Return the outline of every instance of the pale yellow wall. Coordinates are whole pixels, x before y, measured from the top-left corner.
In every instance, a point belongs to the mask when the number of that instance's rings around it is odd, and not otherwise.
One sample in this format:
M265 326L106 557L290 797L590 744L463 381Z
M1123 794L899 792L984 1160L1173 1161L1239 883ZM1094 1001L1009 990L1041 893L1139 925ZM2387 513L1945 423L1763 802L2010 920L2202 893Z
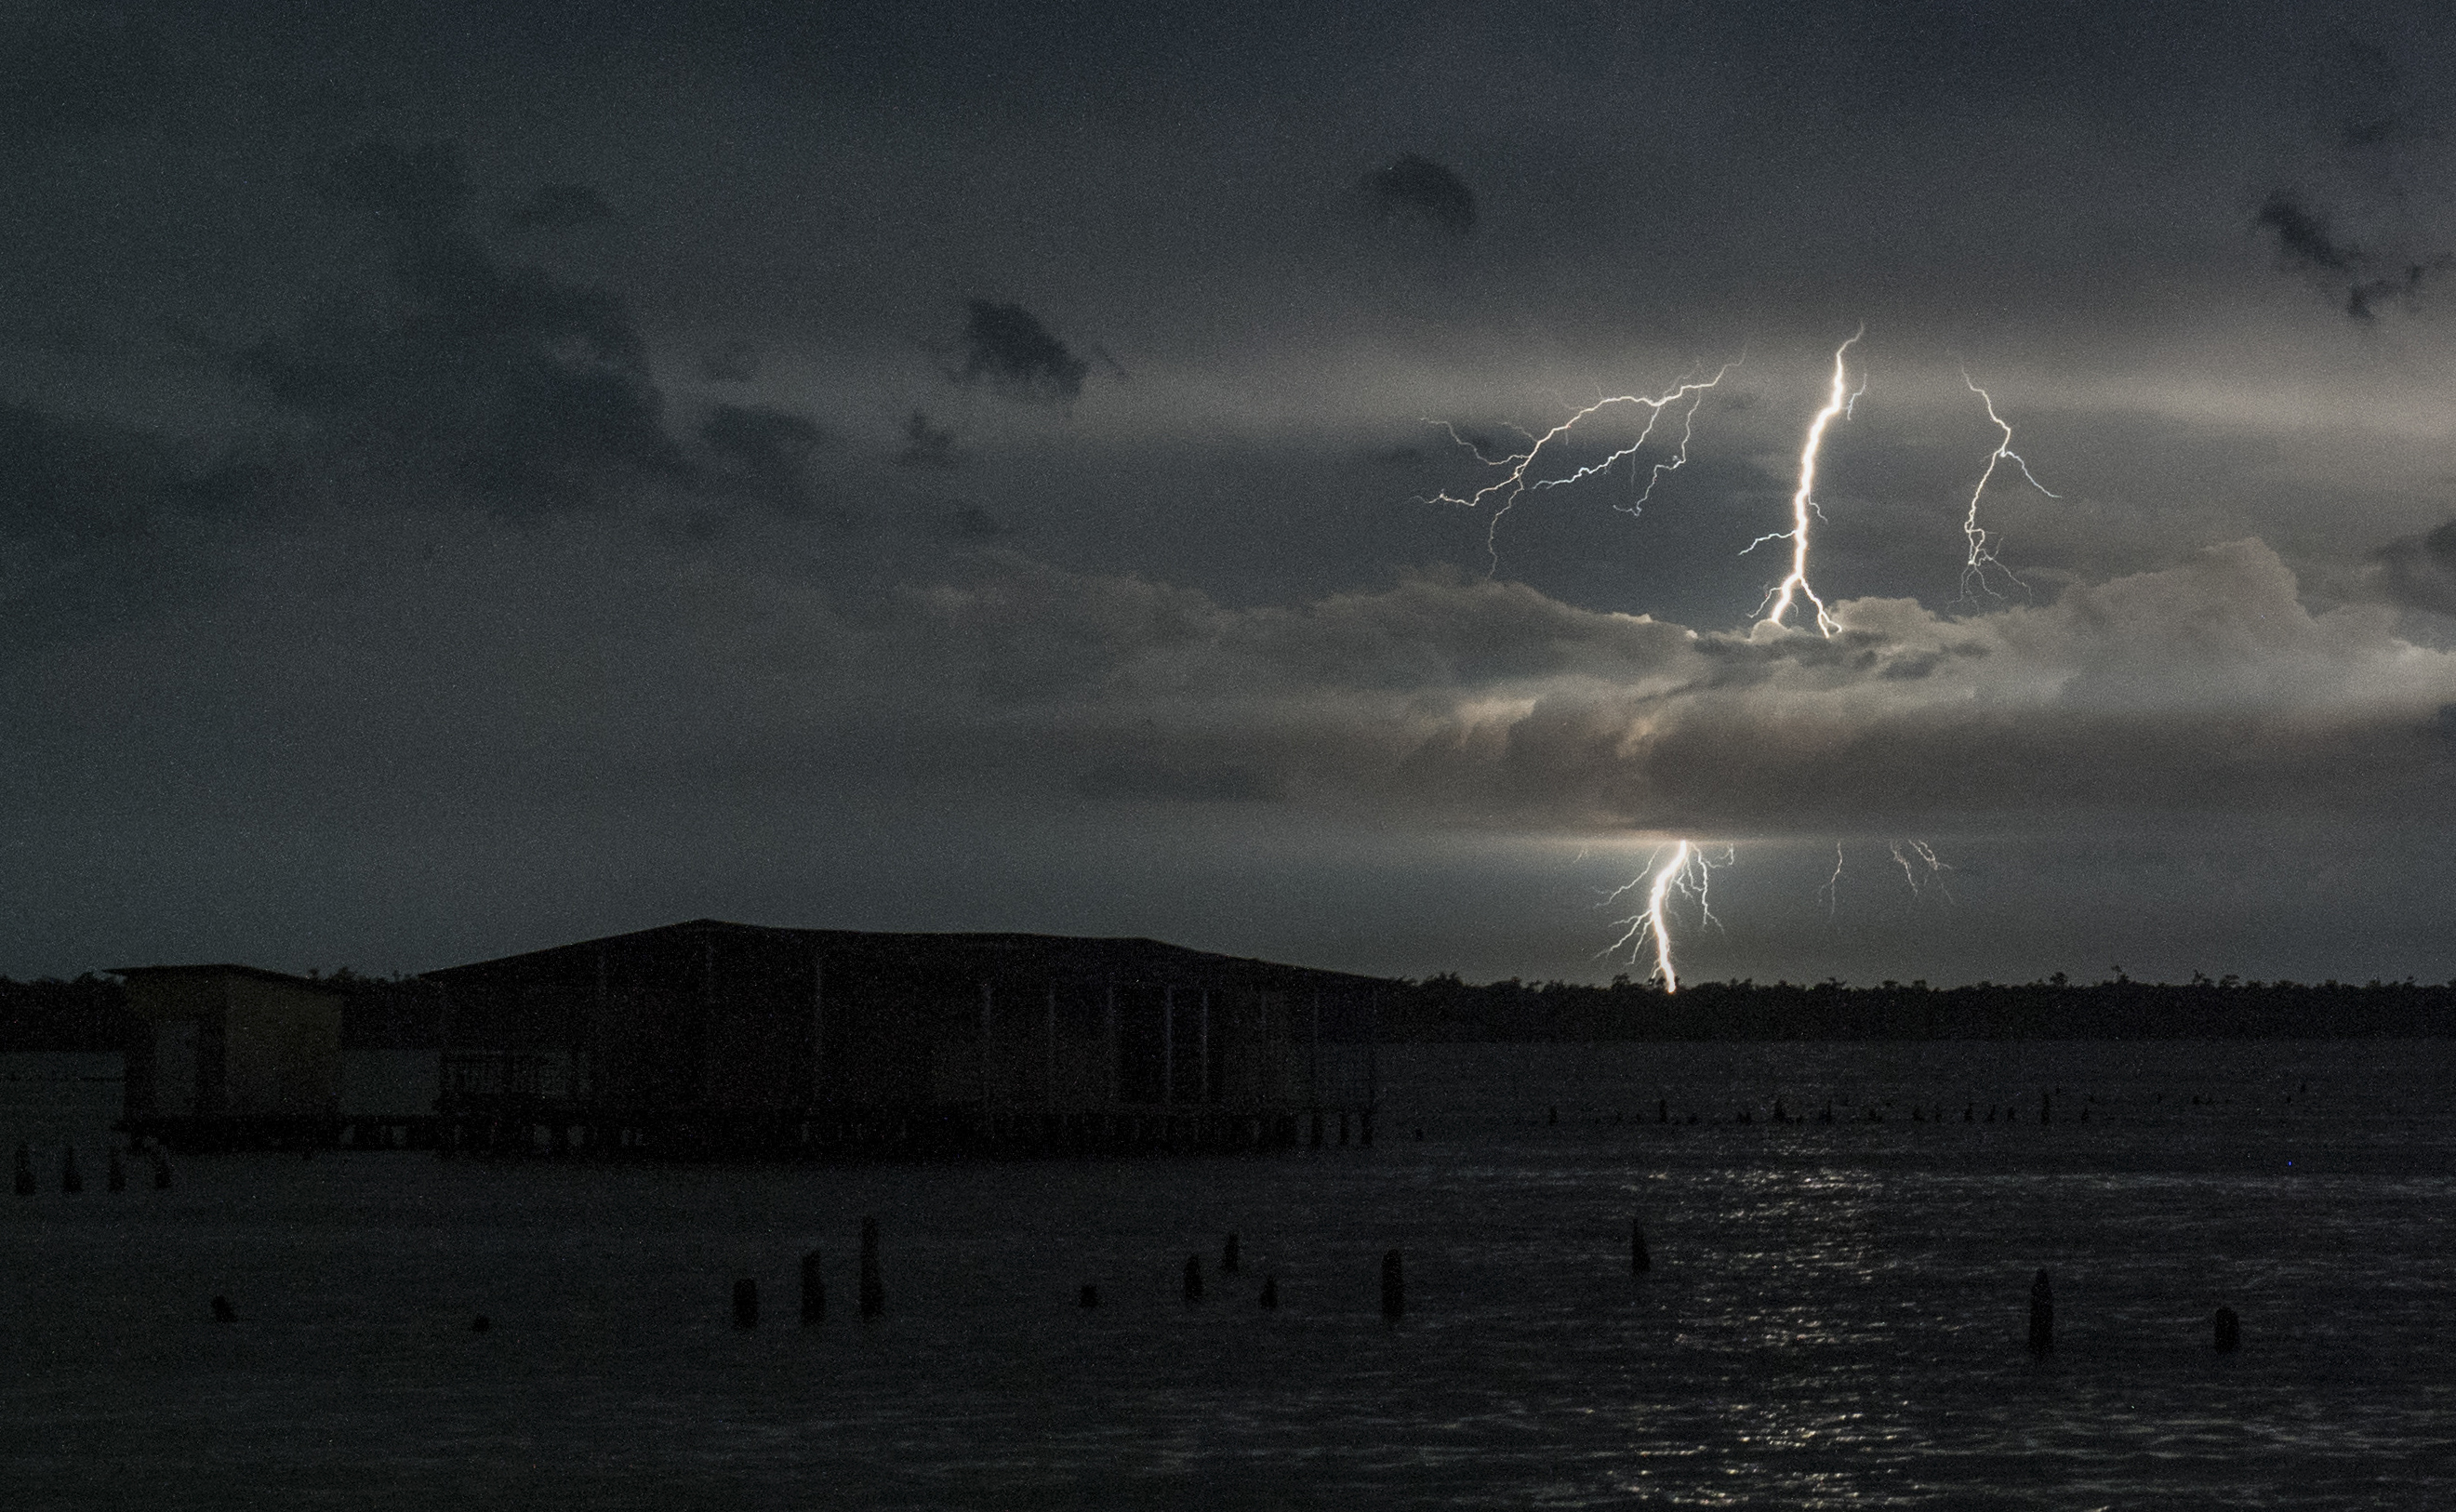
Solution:
M128 979L129 1005L135 1014L153 1026L189 1019L220 1037L221 1095L217 1106L194 1110L232 1115L325 1115L336 1112L340 1089L341 1000L338 994L302 985L207 970L140 972ZM176 1092L156 1086L154 1112L194 1106Z
M229 980L223 1111L231 1114L319 1115L337 1112L340 1079L341 1001L333 994L282 982L233 976Z

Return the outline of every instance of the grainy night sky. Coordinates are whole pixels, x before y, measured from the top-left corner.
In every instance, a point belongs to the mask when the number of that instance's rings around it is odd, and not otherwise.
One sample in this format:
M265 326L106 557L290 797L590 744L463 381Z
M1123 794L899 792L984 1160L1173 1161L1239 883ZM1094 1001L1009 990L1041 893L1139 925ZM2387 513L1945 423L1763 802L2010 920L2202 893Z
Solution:
M1667 837L1713 843L1716 931L1677 915L1684 977L1973 978L2456 974L2456 18L2439 5L1025 6L489 3L397 9L17 4L0 59L0 971L22 975L176 958L412 971L702 914L785 925L1118 933L1376 973L1609 977L1615 888ZM1605 394L1655 393L1739 358L1641 515L1630 469L1526 497L1504 521L1425 500L1491 480L1432 420L1502 447ZM1839 340L1867 390L1825 449L1811 577L1844 630L1754 629L1797 461ZM1962 514L1996 439L1962 371L1987 387L2051 499L2000 470L1980 505L2010 578L1966 588ZM1892 848L1916 840L1953 868L1910 882Z

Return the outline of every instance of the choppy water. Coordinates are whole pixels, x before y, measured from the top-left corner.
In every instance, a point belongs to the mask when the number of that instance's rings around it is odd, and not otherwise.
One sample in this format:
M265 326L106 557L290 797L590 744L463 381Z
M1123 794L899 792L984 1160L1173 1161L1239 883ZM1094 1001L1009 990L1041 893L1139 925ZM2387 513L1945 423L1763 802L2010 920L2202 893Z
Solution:
M172 1192L103 1193L100 1134L117 1093L106 1061L0 1056L0 1137L37 1145L47 1190L0 1209L0 1501L10 1506L1035 1507L1820 1506L2451 1506L2456 1495L2456 1044L1473 1047L1385 1051L1382 1146L1273 1158L792 1169L490 1164L392 1153L187 1160ZM850 1316L858 1217L882 1219L890 1315L870 1326ZM2059 1348L2042 1364L2022 1348L2028 1282L2039 1265L2055 1273ZM795 1259L822 1246L834 1309L815 1331L792 1326ZM1394 1328L1378 1317L1378 1257L1392 1245L1406 1255L1409 1314ZM734 1277L760 1279L766 1326L733 1332L727 1300ZM2243 1317L2243 1351L2215 1355L2208 1317L2222 1302ZM1836 1098L1835 1125L1765 1123L1774 1095L1804 1111ZM1200 1251L1212 1275L1203 1305L1177 1299L1182 1260ZM80 1143L88 1191L56 1192L57 1145ZM1643 1216L1656 1266L1633 1280L1626 1257L1629 1218ZM1971 1099L2022 1105L2017 1124L1959 1122ZM1217 1274L1220 1235L1241 1235L1245 1275ZM1282 1308L1253 1305L1262 1271L1278 1274ZM2052 1127L2034 1122L2043 1088L2062 1088ZM1908 1121L1912 1104L1948 1109L1944 1124ZM1699 1125L1653 1123L1657 1097ZM220 1292L239 1320L216 1325L206 1303Z

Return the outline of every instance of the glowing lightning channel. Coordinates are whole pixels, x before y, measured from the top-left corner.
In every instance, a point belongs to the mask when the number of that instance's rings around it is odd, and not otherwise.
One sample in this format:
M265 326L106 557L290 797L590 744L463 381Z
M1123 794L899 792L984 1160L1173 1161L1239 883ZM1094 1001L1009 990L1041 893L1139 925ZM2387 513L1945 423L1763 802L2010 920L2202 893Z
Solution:
M1993 550L1991 534L1978 525L1979 501L1999 461L2012 460L2029 483L2048 499L2059 498L2036 480L2024 460L2011 449L2014 432L1996 411L1990 395L1974 381L1966 368L1961 373L1967 387L1981 398L1990 419L2002 435L1972 494L1963 527L1969 552L1962 582L1964 599L1975 599L1977 592L1993 593L1986 581L1987 570L1992 567L2018 585L2022 581L2000 562Z
M1668 899L1674 890L1698 902L1701 928L1720 928L1710 909L1710 872L1718 866L1729 865L1733 857L1728 848L1719 860L1709 857L1702 848L1685 839L1675 843L1670 857L1658 868L1653 864L1661 849L1649 858L1648 868L1605 896L1606 906L1644 884L1647 888L1647 907L1640 912L1619 922L1626 932L1601 954L1612 954L1627 947L1635 958L1650 941L1655 954L1654 977L1662 982L1667 994L1678 991L1669 930Z
M1907 857L1903 851L1904 841L1890 842L1891 856L1902 869L1914 898L1922 894L1923 885L1933 885L1944 891L1948 902L1953 901L1949 888L1944 885L1942 874L1955 868L1939 860L1929 844L1913 839L1907 843L1913 854ZM1924 877L1918 868L1924 867Z
M1497 533L1501 521L1526 492L1566 486L1605 472L1642 450L1666 411L1687 399L1680 440L1668 459L1655 462L1643 489L1629 504L1613 506L1638 515L1665 475L1685 466L1695 416L1705 398L1739 361L1725 362L1709 380L1686 380L1661 396L1618 395L1602 398L1580 409L1539 437L1528 434L1525 449L1494 459L1446 421L1426 421L1439 426L1485 465L1505 469L1504 477L1463 498L1443 492L1421 501L1476 509L1496 502L1487 526L1488 573L1498 568ZM1627 405L1643 407L1649 413L1636 439L1598 460L1556 477L1529 476L1543 453L1586 419L1608 408Z
M1865 384L1856 392L1847 390L1846 354L1865 334L1864 323L1836 349L1828 401L1813 419L1801 450L1797 487L1791 500L1793 521L1791 531L1763 535L1743 550L1742 555L1770 541L1788 540L1793 544L1791 573L1770 593L1761 607L1760 624L1780 625L1791 609L1795 594L1814 606L1816 627L1828 639L1841 628L1808 584L1807 574L1811 515L1822 516L1812 499L1818 456L1827 430L1836 418L1850 416Z
M1832 923L1838 908L1838 889L1844 868L1844 852L1842 844L1837 841L1835 848L1835 866L1826 884L1817 890L1817 895L1827 902L1829 926Z

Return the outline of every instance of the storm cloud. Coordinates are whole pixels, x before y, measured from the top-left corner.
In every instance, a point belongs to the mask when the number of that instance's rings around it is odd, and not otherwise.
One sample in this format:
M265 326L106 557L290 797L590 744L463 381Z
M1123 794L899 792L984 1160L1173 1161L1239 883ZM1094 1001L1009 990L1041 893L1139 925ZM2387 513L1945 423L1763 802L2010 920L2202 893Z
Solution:
M1477 198L1464 181L1451 169L1414 153L1406 153L1367 174L1361 185L1382 217L1409 221L1455 235L1466 235L1478 223Z
M2456 520L2449 520L2427 533L2397 539L2373 554L2373 582L2391 603L2456 617Z
M963 331L954 342L946 374L950 380L964 385L983 384L1013 398L1028 401L1068 403L1080 396L1091 363L1074 353L1031 313L1017 304L973 299L967 302Z
M247 1L215 10L46 6L0 73L0 133L17 206L0 266L17 299L0 334L0 905L17 974L159 955L410 969L673 917L1128 933L1370 971L1605 975L1592 905L1666 836L1735 846L1728 935L1695 942L1716 973L1975 976L2129 965L2306 975L2456 971L2445 933L2452 621L2438 313L2451 199L2442 157L2456 26L2442 7L2010 8L1936 17L1815 5L1523 18L1094 8L1077 27L967 0L833 7L825 27L762 10L431 8L392 23ZM1681 432L1656 430L1636 473L1690 440L1638 516L1631 466L1525 497L1487 555L1491 512L1426 501L1492 480L1440 426L1505 455L1601 396L1655 392L1746 354ZM1865 398L1825 441L1812 566L1840 633L1752 628L1789 504L1835 341L1864 322ZM1942 846L1956 897L1819 902L1835 855L1912 836ZM1998 472L1978 506L2006 599L1964 597L1970 496L1998 441L1965 363L2054 497Z

